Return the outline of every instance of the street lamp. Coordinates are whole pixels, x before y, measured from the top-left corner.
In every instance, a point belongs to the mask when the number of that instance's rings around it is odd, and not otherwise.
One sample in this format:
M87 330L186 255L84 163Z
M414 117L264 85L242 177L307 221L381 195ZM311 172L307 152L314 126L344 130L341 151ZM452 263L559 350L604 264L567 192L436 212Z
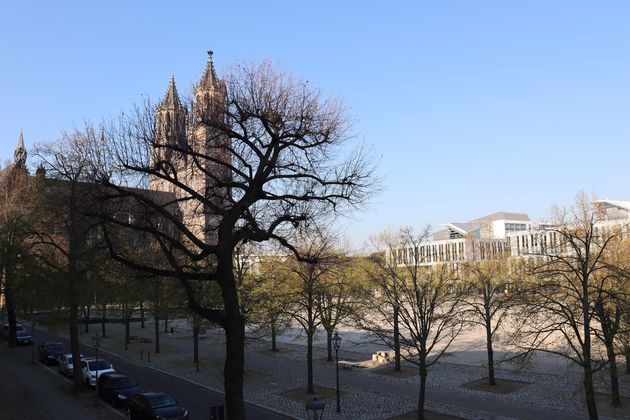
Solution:
M100 341L101 337L99 337L97 333L92 337L92 341L95 349L95 363L96 367L95 378L95 403L98 404L98 366L99 368L98 361L98 350L100 345ZM89 373L89 368L88 370L88 375Z
M320 401L318 396L314 396L312 400L305 405L306 410L307 414L309 420L321 420L323 413L325 405L322 401Z
M339 413L341 412L340 403L340 398L339 375L339 366L338 353L341 343L341 338L336 330L334 334L331 340L332 340L335 351L336 357L336 395L337 399L336 412Z

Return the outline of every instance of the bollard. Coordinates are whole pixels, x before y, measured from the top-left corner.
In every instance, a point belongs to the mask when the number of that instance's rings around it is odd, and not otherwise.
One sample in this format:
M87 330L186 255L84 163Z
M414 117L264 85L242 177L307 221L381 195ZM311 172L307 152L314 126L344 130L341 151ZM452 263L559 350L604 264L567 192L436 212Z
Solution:
M170 327L170 333L173 334L174 334L174 328L172 327Z
M140 360L143 360L143 351L141 348L140 353Z
M225 420L225 417L224 406L220 405L222 406L214 406L210 407L210 420Z
M147 360L150 364L150 352L147 352Z

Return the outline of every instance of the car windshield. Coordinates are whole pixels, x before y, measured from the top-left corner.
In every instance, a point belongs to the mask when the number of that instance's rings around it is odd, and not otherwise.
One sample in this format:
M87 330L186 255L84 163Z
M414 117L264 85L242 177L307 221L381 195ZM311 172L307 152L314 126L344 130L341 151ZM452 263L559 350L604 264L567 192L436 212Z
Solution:
M117 378L114 383L115 388L123 388L132 387L136 386L135 382L130 378L128 377L124 377L120 378Z
M54 352L63 351L65 350L64 346L60 343L56 343L54 344L50 344L46 346L48 351Z
M23 330L19 331L17 331L17 336L22 337L28 336L30 335L27 331Z
M108 362L103 360L99 360L98 362L94 361L88 362L88 367L90 371L103 370L109 369L112 367L111 366Z
M177 401L169 395L151 395L147 397L149 403L152 408L160 408L178 405Z

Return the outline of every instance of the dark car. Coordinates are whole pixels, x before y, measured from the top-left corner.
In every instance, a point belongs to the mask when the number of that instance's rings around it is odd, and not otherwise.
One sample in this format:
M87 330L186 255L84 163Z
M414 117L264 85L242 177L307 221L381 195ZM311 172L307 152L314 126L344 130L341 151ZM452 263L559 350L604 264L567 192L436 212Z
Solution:
M127 406L126 410L128 418L133 420L156 419L163 419L189 420L188 411L182 407L177 400L165 393L151 392L145 393L139 393L131 395L127 399Z
M58 363L58 359L64 354L68 352L65 347L61 342L47 342L39 345L38 347L39 361L48 365L53 365Z
M7 340L8 340L9 334L9 324L4 324L3 323L2 328L0 331L1 337ZM24 327L20 324L16 324L16 332L23 331L24 329Z
M117 372L109 372L99 376L98 381L98 393L100 398L110 402L114 407L125 405L128 396L139 392L138 384L134 382L131 378L124 374Z
M20 345L32 345L33 343L33 338L30 333L27 330L23 329L16 332L17 336L17 344Z

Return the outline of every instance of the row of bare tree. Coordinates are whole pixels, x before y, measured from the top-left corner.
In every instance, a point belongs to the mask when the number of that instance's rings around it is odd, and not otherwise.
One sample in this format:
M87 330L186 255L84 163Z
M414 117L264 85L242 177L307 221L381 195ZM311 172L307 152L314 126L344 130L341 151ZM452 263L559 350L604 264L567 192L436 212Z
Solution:
M541 241L534 251L513 259L509 250L490 259L437 265L428 264L421 252L421 245L426 244L428 229L417 235L410 229L402 229L399 233L380 234L374 241L375 251L365 269L372 289L367 289L362 301L365 306L355 319L360 327L378 337L395 352L394 369L400 369L401 357L417 366L420 379L418 418L422 418L426 381L430 367L440 360L460 333L472 327L480 327L486 336L488 383L492 386L497 384L495 369L495 345L499 342L509 350L501 361L525 363L538 353L554 354L571 361L582 369L585 400L590 419L598 418L593 373L608 368L612 406L620 404L617 356L626 355L626 368L630 366L628 342L630 335L630 234L623 220L608 220L602 205L579 193L575 204L568 208L554 209L552 218L542 232L555 238L554 242ZM402 263L394 257L400 249L407 252L406 263ZM468 246L483 246L483 240L471 240Z

